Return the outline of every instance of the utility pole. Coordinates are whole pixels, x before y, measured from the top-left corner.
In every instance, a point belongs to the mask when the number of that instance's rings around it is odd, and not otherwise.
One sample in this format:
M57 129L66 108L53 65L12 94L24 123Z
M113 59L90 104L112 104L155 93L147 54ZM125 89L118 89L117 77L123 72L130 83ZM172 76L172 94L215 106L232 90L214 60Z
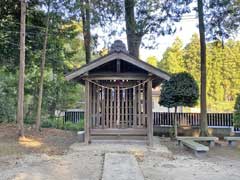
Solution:
M24 85L25 67L25 34L26 8L26 0L20 0L21 2L21 10L20 35L20 57L19 72L18 91L18 101L17 112L17 116L18 132L20 137L24 137L24 116L23 118L24 110Z

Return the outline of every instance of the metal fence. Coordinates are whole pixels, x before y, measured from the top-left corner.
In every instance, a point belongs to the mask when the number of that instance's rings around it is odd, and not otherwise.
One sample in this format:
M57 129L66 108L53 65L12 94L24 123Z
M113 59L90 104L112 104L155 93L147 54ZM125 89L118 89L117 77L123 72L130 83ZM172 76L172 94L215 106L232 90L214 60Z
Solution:
M84 111L80 110L73 110L71 111L66 111L64 115L64 120L65 122L70 121L74 123L77 123L84 119Z
M171 126L174 124L174 120L177 119L178 125L181 126L199 126L200 124L200 113L177 113L159 112L155 112L153 113L154 121L154 126ZM232 122L233 117L233 113L209 113L207 114L208 126L211 127L232 127L233 125L233 120Z
M198 127L200 124L200 113L178 113L158 112L153 112L153 125L156 127L172 127L174 123L174 119L176 118L179 126L193 126ZM214 128L233 128L236 133L240 133L240 128L237 128L233 126L233 113L208 113L207 115L208 125L209 127ZM73 111L66 111L65 114L64 118L65 122L68 121L75 123L79 122L84 119L84 111L80 110L75 110Z

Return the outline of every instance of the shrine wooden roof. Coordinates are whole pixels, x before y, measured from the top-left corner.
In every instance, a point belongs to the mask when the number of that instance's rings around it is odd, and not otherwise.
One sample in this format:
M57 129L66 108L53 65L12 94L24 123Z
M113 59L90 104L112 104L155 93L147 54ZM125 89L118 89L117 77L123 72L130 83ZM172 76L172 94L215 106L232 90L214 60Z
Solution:
M129 77L145 75L147 76L152 75L154 78L154 86L158 85L160 83L164 80L169 80L170 76L168 73L145 62L137 58L132 56L126 51L125 47L121 47L124 45L118 43L118 44L112 47L110 53L104 56L92 61L89 63L70 73L65 76L66 80L74 80L78 81L83 82L84 77L95 74L103 74L107 78L108 76L111 77L118 75L120 78L119 74L121 74L126 77L127 76Z

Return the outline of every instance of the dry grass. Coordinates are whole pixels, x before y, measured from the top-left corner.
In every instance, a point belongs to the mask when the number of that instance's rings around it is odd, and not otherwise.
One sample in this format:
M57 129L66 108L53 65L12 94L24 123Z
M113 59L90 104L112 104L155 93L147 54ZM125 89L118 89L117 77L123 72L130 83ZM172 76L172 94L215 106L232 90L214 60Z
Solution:
M68 149L71 144L77 141L77 137L76 133L55 129L42 129L42 131L38 133L34 129L30 127L26 127L25 130L25 137L23 138L18 138L16 124L0 124L0 157L4 156L15 155L19 155L31 153L45 153L49 155L59 155L64 153Z
M18 143L22 146L26 147L27 148L40 148L42 145L44 143L36 139L24 137L20 137L18 141Z

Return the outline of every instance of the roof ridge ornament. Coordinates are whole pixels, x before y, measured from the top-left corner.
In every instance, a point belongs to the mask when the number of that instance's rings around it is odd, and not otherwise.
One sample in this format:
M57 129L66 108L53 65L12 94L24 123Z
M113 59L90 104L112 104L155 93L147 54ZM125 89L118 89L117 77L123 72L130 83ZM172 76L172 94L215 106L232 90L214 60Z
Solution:
M122 52L127 52L126 45L120 40L115 40L113 44L111 46L110 53L115 52L119 52L117 53Z

